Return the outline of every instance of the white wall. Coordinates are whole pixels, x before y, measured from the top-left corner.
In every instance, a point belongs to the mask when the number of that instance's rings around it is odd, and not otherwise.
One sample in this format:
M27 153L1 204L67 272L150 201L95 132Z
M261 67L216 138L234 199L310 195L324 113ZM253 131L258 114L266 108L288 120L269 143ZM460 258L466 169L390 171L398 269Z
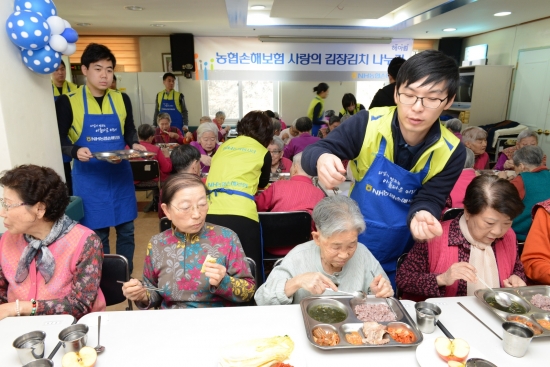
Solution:
M27 164L33 164L51 167L64 178L60 146L50 76L36 74L27 69L21 61L20 52L16 46L12 44L2 27L0 42L0 55L2 55L2 72L0 78L0 171L8 170L18 165ZM1 1L0 6L0 19L7 19L13 11L13 4L9 1ZM0 224L0 233L6 229Z
M169 37L139 37L139 45L141 64L141 72L162 72L163 70L162 53L170 53L170 41Z
M179 91L184 94L186 106L188 110L189 126L198 126L199 124L200 117L202 117L202 105L201 86L201 82L196 80L186 78L182 76L178 76Z

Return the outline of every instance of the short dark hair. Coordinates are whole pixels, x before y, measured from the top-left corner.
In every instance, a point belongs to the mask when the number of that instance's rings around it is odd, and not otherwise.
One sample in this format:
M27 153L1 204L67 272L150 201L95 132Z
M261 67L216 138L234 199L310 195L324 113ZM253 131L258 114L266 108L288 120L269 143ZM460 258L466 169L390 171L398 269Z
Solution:
M183 189L200 186L204 188L206 194L208 191L205 185L202 181L200 177L196 175L188 173L176 173L178 174L171 175L166 181L163 187L161 197L161 203L168 205L170 204L177 192Z
M399 70L396 79L396 91L398 91L401 85L407 86L426 78L420 86L424 86L444 82L448 95L447 102L451 100L456 94L459 82L459 70L455 61L450 57L439 51L431 50L426 50L414 55L405 62Z
M200 160L201 155L198 149L191 145L180 145L172 151L170 157L172 164L172 174L174 174L187 171L193 162Z
M151 137L155 135L155 128L148 124L143 124L141 125L140 125L137 131L139 139L144 141Z
M357 102L355 96L351 93L346 93L342 98L342 105L344 109L346 109L352 105L357 105Z
M502 214L506 215L512 220L522 213L525 207L515 186L505 179L501 179L494 175L481 175L473 179L467 188L463 204L466 211L473 215L479 214L486 209L490 208Z
M165 81L168 77L172 77L172 78L176 79L176 76L172 73L168 72L164 74L163 77L163 81Z
M329 88L328 84L322 82L317 85L317 86L313 88L313 91L319 94L328 90Z
M115 74L113 74L113 81L117 81L117 78Z
M46 206L44 219L49 222L55 222L63 216L66 208L69 203L69 199L67 187L58 174L52 168L33 165L21 165L2 173L0 180L0 185L15 191L24 203L32 206L40 202Z
M300 132L306 132L311 130L313 125L312 121L309 117L305 116L306 117L301 117L297 119L296 124L296 129Z
M66 67L66 63L65 65L64 60L61 60L60 63L60 67L62 65Z
M91 63L97 62L101 60L107 60L112 62L113 68L116 66L116 59L114 55L109 48L103 45L95 43L90 43L85 49L81 57L81 65L86 66L87 69Z
M262 111L249 111L237 124L237 131L239 136L242 135L250 137L256 140L265 147L267 147L273 138L273 126L269 117Z
M396 77L401 67L405 62L406 61L404 58L400 57L394 57L390 62L387 70L389 75L396 79Z
M273 118L275 118L275 114L274 112L270 110L266 110L265 113L268 117Z
M334 124L336 122L340 122L341 118L340 117L335 115L331 117L328 124L329 124L329 126Z

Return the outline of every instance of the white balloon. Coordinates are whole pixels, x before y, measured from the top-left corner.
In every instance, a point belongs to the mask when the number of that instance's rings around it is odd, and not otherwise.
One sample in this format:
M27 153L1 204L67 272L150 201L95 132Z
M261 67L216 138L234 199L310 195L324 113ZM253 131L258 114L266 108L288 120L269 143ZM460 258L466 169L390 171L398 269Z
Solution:
M75 53L76 51L76 44L74 43L69 43L67 48L63 53L64 55L69 56Z
M70 24L67 20L63 20L64 22L65 28L72 28Z
M63 53L67 50L68 44L65 38L60 35L52 35L50 39L49 44L53 50L57 51L58 52Z
M66 27L63 19L57 16L49 16L51 17L47 18L47 22L50 27L52 36L61 34L65 29Z

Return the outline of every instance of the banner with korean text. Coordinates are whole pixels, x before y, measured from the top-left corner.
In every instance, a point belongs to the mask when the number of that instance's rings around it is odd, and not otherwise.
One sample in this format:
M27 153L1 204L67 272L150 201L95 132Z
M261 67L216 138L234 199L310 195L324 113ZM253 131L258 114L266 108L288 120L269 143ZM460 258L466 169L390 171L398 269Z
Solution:
M395 57L399 56L408 59L412 54L413 39L394 39L388 44L313 43L284 43L262 42L255 38L233 37L194 37L196 79L209 80L315 80L320 79L327 80L387 80L387 68L390 61Z

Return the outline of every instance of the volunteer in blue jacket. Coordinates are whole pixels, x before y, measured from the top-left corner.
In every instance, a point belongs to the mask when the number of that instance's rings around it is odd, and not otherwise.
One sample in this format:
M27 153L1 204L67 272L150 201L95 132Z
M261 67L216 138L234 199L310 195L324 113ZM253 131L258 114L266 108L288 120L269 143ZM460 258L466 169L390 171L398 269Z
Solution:
M461 172L466 153L464 147L457 137L446 129L442 129L439 120L440 114L450 107L455 97L459 78L457 65L452 59L440 52L428 50L411 57L401 68L397 76L394 98L398 107L382 107L359 112L342 124L324 139L306 148L302 158L303 167L309 175L317 175L326 188L333 188L345 180L345 170L341 160L349 160L355 181L350 196L358 202L367 225L366 231L359 236L359 241L367 246L380 263L394 284L396 262L399 256L411 248L414 236L417 240L428 240L442 234L442 228L438 219L447 198Z
M119 165L97 160L92 154L96 152L118 150L123 149L127 145L137 150L146 150L138 143L133 119L131 103L127 95L109 88L112 82L114 68L116 64L116 59L109 49L102 45L92 43L87 46L81 57L82 71L87 78L87 85L70 94L61 96L56 103L56 111L63 152L75 158L72 175L74 193L82 198L84 207L84 217L80 223L95 231L102 240L105 253L109 253L109 235L110 227L115 227L117 234L116 252L126 257L129 263L131 273L133 268L134 240L134 220L137 216L137 209L132 172L129 162L124 160ZM68 135L74 144L62 139Z
M186 107L184 96L183 94L174 90L175 82L176 78L174 74L170 73L165 73L163 76L163 82L165 89L157 94L153 125L157 127L157 118L159 113L168 113L171 118L171 126L176 127L185 133L188 129L188 111Z

